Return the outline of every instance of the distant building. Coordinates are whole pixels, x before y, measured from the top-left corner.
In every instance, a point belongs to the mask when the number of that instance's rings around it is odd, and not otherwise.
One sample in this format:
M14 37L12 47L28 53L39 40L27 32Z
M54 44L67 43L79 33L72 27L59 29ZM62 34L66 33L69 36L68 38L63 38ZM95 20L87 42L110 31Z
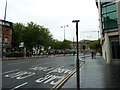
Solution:
M0 60L2 60L2 57L1 59L2 55L2 25L0 25Z
M1 25L0 32L0 39L2 42L2 35L3 37L3 50L5 51L9 49L10 47L11 49L12 39L12 22L1 20L0 21L0 27Z
M96 0L96 4L98 8L99 12L99 21L100 25L101 41L102 48L103 58L108 62L106 63L110 63L112 61L120 60L120 0Z
M87 53L88 52L90 52L89 44L94 41L88 40L82 40L78 42L78 44L79 52L82 53L85 51ZM77 42L72 42L71 45L72 49L77 50ZM84 49L85 47L85 50Z

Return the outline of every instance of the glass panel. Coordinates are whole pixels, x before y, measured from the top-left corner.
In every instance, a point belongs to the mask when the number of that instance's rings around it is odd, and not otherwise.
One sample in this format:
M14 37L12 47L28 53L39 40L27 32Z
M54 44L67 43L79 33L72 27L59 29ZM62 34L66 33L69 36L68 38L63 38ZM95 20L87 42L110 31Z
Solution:
M116 12L112 12L112 13L107 14L107 19L109 27L110 28L118 27L117 18Z
M113 13L108 13L103 15L102 18L103 16L102 22L103 20L103 29L107 29L114 28L118 27L117 18L116 12L111 12Z
M111 2L115 0L100 0L101 4L108 2Z
M112 19L117 20L117 16L116 12L111 12L113 13L108 13L107 16L108 19L112 20L114 20Z
M115 4L111 4L113 5L106 6L102 8L102 14L114 11L116 10L116 8Z
M107 12L115 11L116 9L116 8L115 4L113 4L108 6L107 7Z

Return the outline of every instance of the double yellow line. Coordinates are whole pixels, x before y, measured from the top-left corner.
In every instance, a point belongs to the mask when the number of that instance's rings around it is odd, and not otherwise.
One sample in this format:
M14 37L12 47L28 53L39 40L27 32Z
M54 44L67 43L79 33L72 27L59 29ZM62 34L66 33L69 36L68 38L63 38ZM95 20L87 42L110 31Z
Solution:
M60 88L72 75L76 72L76 69L73 69L70 73L65 76L64 79L61 80L60 83L57 84L53 86L50 90L56 90ZM80 68L84 63L86 62L81 62L80 64Z
M73 70L73 71L65 76L64 79L61 80L61 82L53 86L50 90L56 90L60 88L72 75L77 71L75 70Z

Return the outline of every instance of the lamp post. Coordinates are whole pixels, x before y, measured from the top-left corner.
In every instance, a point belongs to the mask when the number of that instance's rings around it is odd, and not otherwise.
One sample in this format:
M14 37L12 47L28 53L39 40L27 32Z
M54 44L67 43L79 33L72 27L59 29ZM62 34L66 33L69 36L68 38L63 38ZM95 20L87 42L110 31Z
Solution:
M65 39L65 27L68 27L68 25L64 26L61 26L61 28L64 28L64 41Z
M68 25L64 26L61 26L61 28L64 28L64 42L65 40L65 27L68 27ZM65 47L64 49L64 57L65 55Z
M79 20L74 20L71 22L76 23L76 34L77 46L77 53L76 66L76 70L77 82L77 87L79 90L80 86L80 82L79 69L79 56L78 43L78 24Z

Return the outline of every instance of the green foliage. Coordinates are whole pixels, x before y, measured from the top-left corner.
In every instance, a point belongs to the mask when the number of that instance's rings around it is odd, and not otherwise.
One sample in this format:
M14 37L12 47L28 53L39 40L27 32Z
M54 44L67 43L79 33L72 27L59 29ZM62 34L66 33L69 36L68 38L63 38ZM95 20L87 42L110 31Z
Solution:
M54 49L62 49L62 41L54 40L52 46Z
M71 44L70 46L71 42L72 41L66 40L62 41L54 40L52 46L54 49L71 49Z
M46 50L50 45L53 49L71 49L71 41L66 40L62 41L64 42L56 40L53 39L51 34L48 28L43 28L45 27L36 24L32 22L29 23L28 22L26 26L21 23L19 23L13 24L13 31L12 46L13 48L19 50L20 52L19 44L20 42L24 42L25 48L26 46L27 51L30 51L31 52L33 47L39 46L41 45L45 47Z
M8 52L10 53L6 53L6 57L23 57L23 53L19 52Z
M35 45L36 46L42 45L46 48L51 45L53 40L52 36L50 32L47 28L45 28L42 26L40 26L32 22L26 24L28 25L26 26L20 23L17 23L13 25L13 33L12 44L13 48L19 48L19 44L20 42L24 42L25 44L26 49L27 47L27 51L32 51L32 49Z
M12 45L14 48L18 48L19 46L19 44L22 40L23 42L23 31L25 30L25 26L21 23L15 23L17 24L13 24L12 29L13 27L12 36Z
M72 48L70 44L71 44L71 41L67 40L64 40L62 43L62 49L71 49Z
M92 49L98 50L100 47L101 49L100 40L95 40L94 42L90 43L89 47Z

